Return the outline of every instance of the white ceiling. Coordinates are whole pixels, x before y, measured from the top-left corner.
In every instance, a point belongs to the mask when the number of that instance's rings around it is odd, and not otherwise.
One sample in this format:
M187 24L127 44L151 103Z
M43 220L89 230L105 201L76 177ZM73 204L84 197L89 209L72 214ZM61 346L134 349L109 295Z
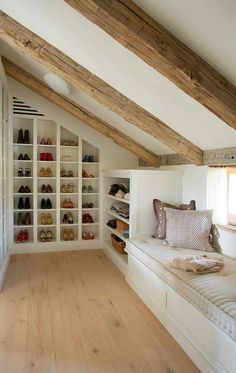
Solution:
M10 0L0 0L0 9L8 14L72 58L144 108L159 118L175 130L203 149L218 148L236 146L236 132L201 105L187 95L100 29L75 11L62 0ZM175 1L167 0L136 0L137 3L196 51L233 81L236 81L235 64L235 38L236 32L234 19L236 2L232 0L210 0L206 1L184 0ZM71 97L82 105L109 122L155 152L162 154L171 151L164 146L104 107L74 88ZM41 78L45 70L42 66L3 44L2 52L24 68Z

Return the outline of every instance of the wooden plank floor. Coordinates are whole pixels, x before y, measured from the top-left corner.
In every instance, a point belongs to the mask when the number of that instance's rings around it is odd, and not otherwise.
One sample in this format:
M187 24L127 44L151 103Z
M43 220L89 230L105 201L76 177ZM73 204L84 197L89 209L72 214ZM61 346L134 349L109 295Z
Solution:
M148 373L177 372L186 373L199 371L178 345L125 282L124 277L104 254L101 250L80 251L38 254L17 255L12 256L2 292L0 296L0 373L20 373L31 372L50 373L117 372L124 373L133 372Z

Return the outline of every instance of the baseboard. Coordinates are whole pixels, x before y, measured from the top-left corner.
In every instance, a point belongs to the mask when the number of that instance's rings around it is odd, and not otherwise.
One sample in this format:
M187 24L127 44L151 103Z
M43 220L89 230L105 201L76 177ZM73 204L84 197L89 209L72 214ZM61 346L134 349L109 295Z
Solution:
M5 258L3 262L3 264L0 271L0 290L1 292L4 281L5 277L8 267L10 259L10 257L9 253L8 253Z
M144 288L140 282L134 275L129 272L126 275L126 281L133 289L142 300L158 319L174 338L192 360L198 367L202 372L207 373L219 372L222 373L227 373L230 371L220 363L205 347L200 345L199 341L194 340L194 338L191 334L190 336L188 331L184 329L182 325L178 325L171 315L168 313L166 309L162 307L148 291Z

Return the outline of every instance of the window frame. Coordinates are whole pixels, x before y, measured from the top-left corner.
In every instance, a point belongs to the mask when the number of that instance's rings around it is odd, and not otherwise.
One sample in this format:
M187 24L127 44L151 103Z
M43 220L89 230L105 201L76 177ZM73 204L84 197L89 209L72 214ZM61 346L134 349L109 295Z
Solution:
M227 170L228 179L227 180L228 185L227 198L227 214L228 224L235 227L236 225L236 214L230 214L229 211L229 176L232 174L236 174L236 167L228 167Z

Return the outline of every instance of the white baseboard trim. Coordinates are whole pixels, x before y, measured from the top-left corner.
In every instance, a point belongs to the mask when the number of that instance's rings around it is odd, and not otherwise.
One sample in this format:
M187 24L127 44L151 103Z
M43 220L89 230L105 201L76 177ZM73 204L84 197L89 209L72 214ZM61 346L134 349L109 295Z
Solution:
M4 281L5 277L8 267L10 259L10 257L9 253L8 253L5 258L3 262L3 264L0 271L0 290L1 292Z
M229 373L229 370L221 364L217 358L198 341L194 336L190 334L188 330L184 329L183 325L178 325L178 322L176 322L167 310L161 306L149 292L145 289L137 278L132 274L128 272L126 275L126 281L133 289L142 300L158 319L174 338L192 360L198 367L202 372L207 373L213 373L217 372L224 373Z

